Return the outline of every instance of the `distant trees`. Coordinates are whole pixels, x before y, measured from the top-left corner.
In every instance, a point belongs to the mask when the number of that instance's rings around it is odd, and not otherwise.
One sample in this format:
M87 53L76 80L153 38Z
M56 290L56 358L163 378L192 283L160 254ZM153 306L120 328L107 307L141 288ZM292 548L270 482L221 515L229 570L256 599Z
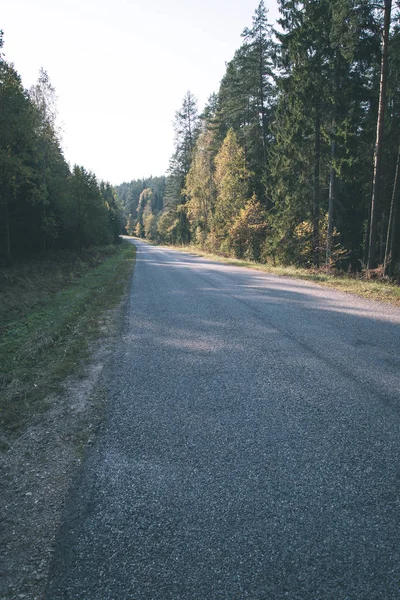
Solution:
M34 112L27 93L23 88L20 78L15 69L2 58L0 58L0 187L1 225L0 231L3 242L1 250L4 261L9 264L12 258L13 239L17 225L16 215L20 216L24 209L28 212L32 212L32 206L36 189L32 184L34 149L35 142L34 135ZM23 196L30 199L30 203L24 200Z
M67 206L69 217L67 224L70 235L75 239L80 249L85 246L110 243L112 240L111 236L110 223L108 214L109 210L104 200L98 183L94 174L86 170L82 166L75 165L69 179L69 194Z
M17 71L1 54L0 61L0 263L10 264L14 256L25 256L30 253L55 248L80 248L94 244L103 244L117 241L122 230L121 208L114 191L109 184L97 181L95 175L86 171L83 167L75 166L71 171L64 158L56 125L56 95L46 72L41 68L37 83L28 91L24 89ZM0 48L4 41L0 33Z
M107 182L101 181L100 184L100 195L107 212L108 221L107 228L109 231L113 243L118 243L120 239L119 235L123 232L125 224L122 210L122 206L117 196L116 189Z
M185 207L187 199L185 195L185 181L190 169L193 157L195 145L199 131L198 126L197 100L189 90L183 100L181 108L176 112L174 121L175 143L175 149L170 161L164 204L163 227L168 223L167 230L172 241L176 243L187 243L190 239L190 228Z
M278 0L280 13L279 30L274 31L268 22L265 4L262 0L256 9L251 26L243 30L242 44L226 67L218 92L212 95L202 114L198 116L195 99L189 91L175 117L175 145L161 206L147 210L147 234L143 225L142 234L164 242L181 243L193 242L214 251L261 260L308 266L357 270L383 264L387 273L400 279L400 184L399 180L400 112L400 27L398 10L393 16L390 0L373 3L368 0ZM137 209L128 212L130 226L140 220Z
M149 239L171 243L187 243L191 236L186 206L187 198L185 191L185 183L194 155L194 150L199 133L199 121L196 98L188 91L183 99L181 108L175 113L174 128L175 137L174 151L170 161L168 176L152 177L125 182L116 187L117 194L123 208L126 220L126 230L130 234Z
M400 280L400 185L399 181L400 113L400 27L398 10L392 11L391 0L308 0L279 0L279 30L274 31L269 22L264 0L259 1L251 25L243 30L241 45L229 61L217 92L212 94L203 112L198 115L196 98L188 91L174 117L175 141L167 175L122 183L115 191L79 166L70 171L63 157L55 125L55 95L46 73L41 71L37 85L27 93L13 67L1 58L0 123L0 228L3 260L9 261L13 252L26 245L23 251L95 243L99 240L116 239L121 223L121 210L127 232L160 242L184 244L192 242L214 251L261 260L318 267L360 270L383 264L385 272Z
M148 237L146 233L146 220L149 233L151 230L152 239L158 239L157 229L164 205L167 180L165 175L160 177L150 177L146 179L140 179L122 183L116 187L116 193L120 203L126 224L126 230L128 234L140 237ZM151 228L149 224L150 220L152 223ZM150 216L154 217L149 220Z

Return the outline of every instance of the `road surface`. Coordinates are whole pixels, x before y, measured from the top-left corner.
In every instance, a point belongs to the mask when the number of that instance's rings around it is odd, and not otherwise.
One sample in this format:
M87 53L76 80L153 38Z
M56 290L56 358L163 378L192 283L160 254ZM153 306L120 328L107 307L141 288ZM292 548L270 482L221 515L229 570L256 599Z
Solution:
M206 259L136 242L137 260L122 335L108 370L109 406L106 421L85 462L81 475L68 501L47 592L47 599L112 600L399 600L400 591L400 310L304 282L211 262Z

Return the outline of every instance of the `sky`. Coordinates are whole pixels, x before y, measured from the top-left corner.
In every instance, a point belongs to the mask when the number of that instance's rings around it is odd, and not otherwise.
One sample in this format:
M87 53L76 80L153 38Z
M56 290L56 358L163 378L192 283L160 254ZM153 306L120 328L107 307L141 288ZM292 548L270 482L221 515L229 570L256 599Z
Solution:
M58 98L58 119L62 132L62 145L66 159L71 165L78 164L94 172L98 178L108 181L114 185L134 179L165 174L173 148L173 119L188 89L197 97L200 112L212 92L217 92L227 63L241 44L241 31L250 25L259 0L9 0L2 10L0 27L4 32L4 53L7 60L13 63L27 89L36 82L41 66L47 71ZM276 0L264 0L273 24L278 16Z

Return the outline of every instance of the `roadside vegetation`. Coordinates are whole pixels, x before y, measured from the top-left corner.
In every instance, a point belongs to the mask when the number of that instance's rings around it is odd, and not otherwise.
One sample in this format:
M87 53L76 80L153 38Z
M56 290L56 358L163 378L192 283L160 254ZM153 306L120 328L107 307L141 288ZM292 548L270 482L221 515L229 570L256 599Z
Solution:
M100 334L107 311L119 302L130 274L135 250L131 245L121 244L120 235L123 231L122 209L114 188L80 165L70 166L64 157L57 120L56 93L45 70L41 68L37 82L29 90L24 88L20 75L3 53L3 33L0 29L0 424L2 431L0 443L6 448L12 432L18 431L46 408L49 394L57 392L67 375L77 375L89 353L90 343Z
M61 134L57 124L56 93L45 70L41 68L37 83L28 90L24 88L21 78L12 63L8 62L3 54L3 33L0 29L0 267L11 265L14 261L46 251L63 250L80 250L92 246L100 246L119 242L118 237L122 230L122 214L115 190L108 182L99 180L95 174L76 164L71 168L65 159L61 145Z
M164 244L194 244L202 251L268 264L309 269L325 282L330 278L318 275L322 266L329 272L354 272L374 278L382 275L400 283L400 25L398 5L389 1L374 3L324 0L306 3L278 0L280 15L277 27L270 23L266 3L260 0L251 22L242 32L242 43L228 63L218 90L212 94L202 112L198 112L196 97L188 90L174 120L175 143L167 178L154 177L124 183L116 188L125 212L127 233ZM368 290L375 289L374 284L353 284Z
M79 375L84 373L85 360L90 354L90 346L102 332L106 311L116 306L125 291L132 271L135 249L131 244L124 244L90 248L78 253L65 251L43 254L23 261L0 271L0 365L0 423L3 430L2 445L7 447L7 438L46 409L48 395L60 390L63 381L71 374Z

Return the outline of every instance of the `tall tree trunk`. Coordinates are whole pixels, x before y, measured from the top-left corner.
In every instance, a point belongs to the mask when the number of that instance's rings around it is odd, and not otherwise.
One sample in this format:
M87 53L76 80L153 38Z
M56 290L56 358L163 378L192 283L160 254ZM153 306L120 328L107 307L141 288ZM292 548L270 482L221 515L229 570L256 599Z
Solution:
M376 267L376 249L377 227L377 216L380 197L380 190L381 170L383 147L384 121L386 102L386 94L388 70L389 31L391 16L391 10L392 0L384 0L384 23L382 39L382 53L379 100L377 123L376 140L374 152L374 161L373 180L371 204L369 246L367 268L370 269Z
M370 226L370 217L371 205L369 204L366 211L367 213L365 222L366 224L366 229L364 237L363 258L362 262L362 266L364 269L367 265L368 259L368 246L369 242Z
M339 66L337 54L335 51L334 63L333 86L333 100L332 111L331 134L331 159L329 183L328 216L326 254L326 266L328 270L331 264L333 225L333 219L335 199L336 185L335 158L336 160L336 124L337 102L339 87Z
M382 264L384 260L384 251L385 243L384 245L385 224L385 213L382 213L381 221L380 222L379 243L379 253L378 264Z
M259 75L260 97L260 106L261 114L263 155L264 169L264 174L266 177L267 171L267 141L266 118L263 75L264 77L264 62L262 41L260 39L259 46ZM269 201L267 197L265 199L267 210L269 207Z
M399 213L399 209L398 205L399 201L397 196L397 201L395 200L392 219L392 232L390 245L389 252L391 259L389 267L389 273L388 273L391 277L395 275L396 265L399 261L400 243L399 245L400 234L399 221L398 217ZM397 267L397 279L400 284L400 271Z
M7 200L4 198L0 205L4 231L4 244L3 248L5 260L6 265L10 265L12 262L11 248L10 235L9 220Z
M335 117L332 120L331 149L331 161L329 183L328 217L327 234L326 257L326 266L328 270L331 265L332 246L333 224L333 216L335 199L336 175L334 165L334 161L336 157L336 144L334 135L335 127Z
M395 175L392 193L390 211L388 223L387 233L386 240L384 262L384 271L393 271L390 267L390 262L392 258L393 244L394 234L396 215L396 200L398 185L399 176L400 158L400 143L399 145L396 166Z
M320 158L321 136L321 128L319 107L318 105L315 120L315 139L314 158L315 162L314 171L314 188L313 211L313 262L315 267L319 267L319 241L320 236L319 234L320 200Z

